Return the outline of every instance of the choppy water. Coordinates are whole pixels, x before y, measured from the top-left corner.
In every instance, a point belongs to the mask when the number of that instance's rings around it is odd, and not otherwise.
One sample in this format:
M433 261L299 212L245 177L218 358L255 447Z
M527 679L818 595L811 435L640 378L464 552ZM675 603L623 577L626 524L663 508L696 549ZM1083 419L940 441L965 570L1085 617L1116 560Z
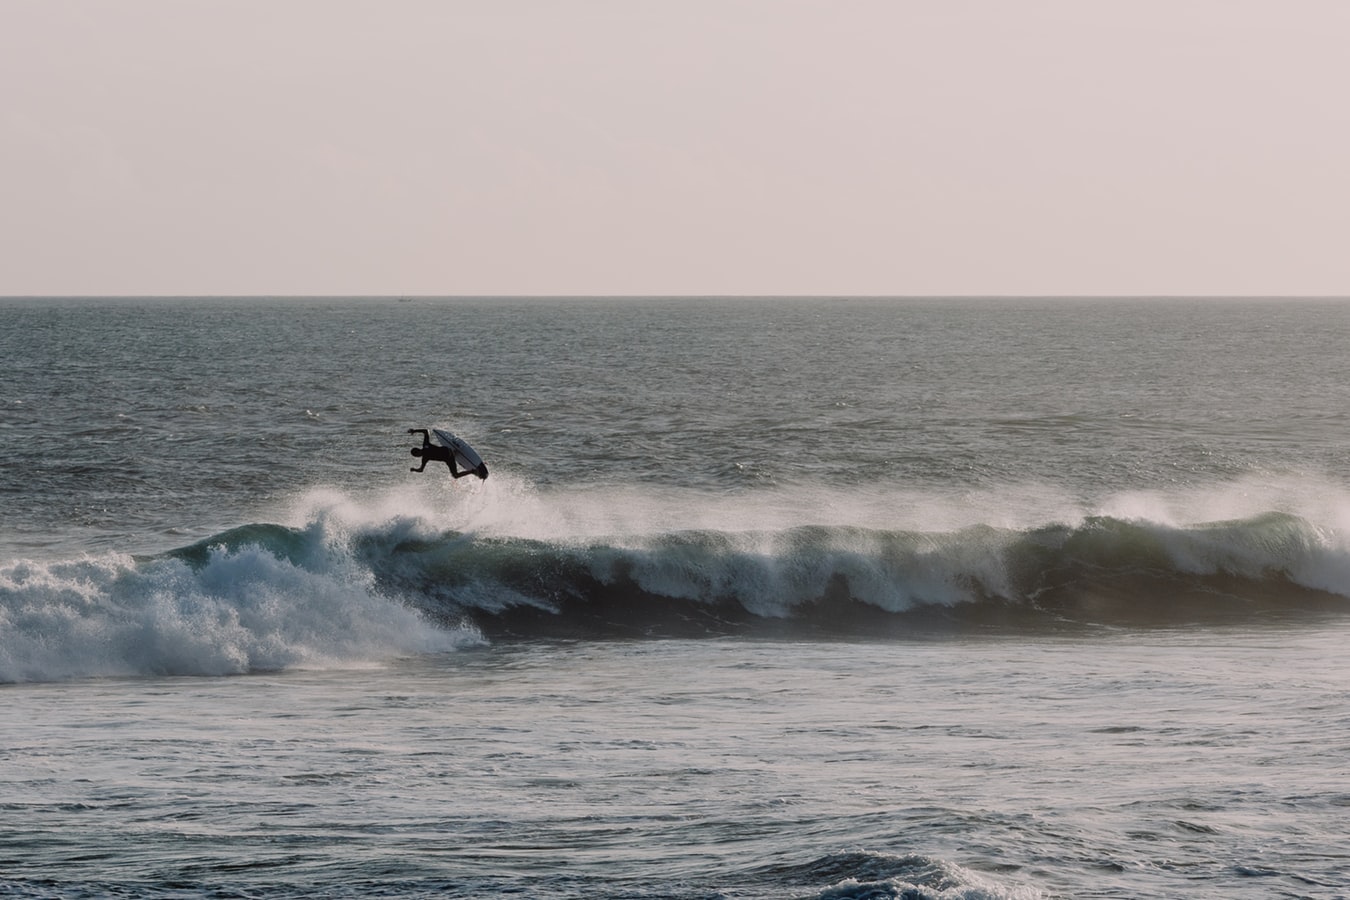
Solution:
M714 897L1350 896L1350 848L1343 837L1350 753L1345 647L1350 599L1350 477L1345 443L1350 304L1333 301L725 300L8 300L0 301L0 699L0 892L18 896L468 895ZM454 429L485 455L488 481L408 472L409 426Z

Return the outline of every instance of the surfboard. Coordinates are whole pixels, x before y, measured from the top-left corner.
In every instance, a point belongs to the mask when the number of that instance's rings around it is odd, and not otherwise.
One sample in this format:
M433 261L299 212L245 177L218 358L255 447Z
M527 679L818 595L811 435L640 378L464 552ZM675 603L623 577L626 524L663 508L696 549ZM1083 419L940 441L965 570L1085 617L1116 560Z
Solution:
M488 473L486 467L478 453L464 440L447 431L434 428L430 429L445 448L452 449L458 468L472 472L482 479L486 478Z

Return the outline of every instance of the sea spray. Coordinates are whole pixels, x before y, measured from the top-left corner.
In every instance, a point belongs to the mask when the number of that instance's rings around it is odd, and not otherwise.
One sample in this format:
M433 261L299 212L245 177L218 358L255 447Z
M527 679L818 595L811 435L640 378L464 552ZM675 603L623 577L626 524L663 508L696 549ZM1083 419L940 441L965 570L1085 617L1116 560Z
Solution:
M403 655L449 650L478 639L471 631L432 626L418 613L371 591L364 580L348 578L346 565L327 572L288 560L286 544L259 540L254 532L232 548L221 544L149 560L111 554L55 563L17 563L0 568L0 682L45 681L91 676L158 675L223 675L301 667L365 664Z
M938 496L912 497L902 514L887 516L884 502L855 503L843 496L811 522L809 507L780 495L745 503L662 491L603 498L604 491L533 491L511 486L535 516L504 514L488 495L458 496L434 506L367 504L336 497L310 508L329 534L342 534L346 551L379 592L422 610L438 622L473 621L489 636L542 637L617 634L661 636L733 633L767 624L849 632L903 634L924 617L948 624L1000 622L1029 628L1045 622L1166 624L1204 618L1343 608L1350 589L1350 552L1335 529L1286 512L1264 512L1226 521L1158 521L1077 514L1059 498L1024 487L1008 493L1022 502L1040 496L1044 509L1027 503L1015 518L1004 499L979 523L972 505L953 514ZM974 522L947 528L898 527L891 522Z

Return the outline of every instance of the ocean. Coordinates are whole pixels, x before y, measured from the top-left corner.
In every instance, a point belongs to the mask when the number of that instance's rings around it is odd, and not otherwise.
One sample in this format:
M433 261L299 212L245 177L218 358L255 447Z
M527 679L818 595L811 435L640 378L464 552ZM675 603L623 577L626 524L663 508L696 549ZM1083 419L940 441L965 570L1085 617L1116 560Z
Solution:
M389 298L4 298L0 313L0 898L470 897L880 900L884 898L1350 898L1350 301L1270 298ZM442 464L414 474L410 427L450 429L481 452L491 477L453 480Z

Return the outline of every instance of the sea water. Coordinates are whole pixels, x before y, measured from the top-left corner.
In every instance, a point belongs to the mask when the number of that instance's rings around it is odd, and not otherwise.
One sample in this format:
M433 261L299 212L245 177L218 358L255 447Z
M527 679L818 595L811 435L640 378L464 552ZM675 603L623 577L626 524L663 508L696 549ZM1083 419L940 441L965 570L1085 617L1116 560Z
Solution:
M1350 304L1328 300L180 298L10 299L0 309L0 896L43 897L423 896L908 898L1350 896L1350 666L1344 649L1350 633ZM435 426L467 438L489 463L489 480L413 472L409 429Z

